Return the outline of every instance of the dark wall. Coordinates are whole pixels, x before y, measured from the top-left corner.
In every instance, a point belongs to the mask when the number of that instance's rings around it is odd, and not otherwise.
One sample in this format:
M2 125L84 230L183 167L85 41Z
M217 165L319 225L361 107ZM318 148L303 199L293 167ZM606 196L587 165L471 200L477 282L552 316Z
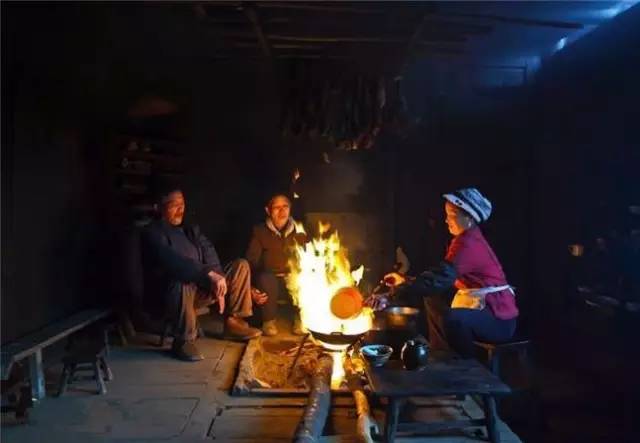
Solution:
M537 296L545 301L539 305L543 316L560 312L567 295L567 280L571 271L567 249L569 244L581 243L593 252L596 237L606 238L610 242L615 235L621 236L633 226L640 227L640 217L631 215L628 206L640 203L640 132L638 128L638 104L640 100L640 58L637 51L640 46L640 9L635 7L559 52L546 63L537 77L532 96L535 113L532 133L535 143L532 153L533 180L532 189L531 235L533 239L532 261ZM636 263L635 273L640 275L640 269Z
M3 187L2 220L2 337L3 343L99 299L106 282L100 278L104 263L99 244L104 235L101 231L101 143L102 111L98 105L102 92L99 60L94 49L99 46L100 22L90 15L79 21L76 8L42 7L42 14L32 14L28 6L11 4L3 8L3 120L2 165ZM67 22L67 27L63 32L57 23Z

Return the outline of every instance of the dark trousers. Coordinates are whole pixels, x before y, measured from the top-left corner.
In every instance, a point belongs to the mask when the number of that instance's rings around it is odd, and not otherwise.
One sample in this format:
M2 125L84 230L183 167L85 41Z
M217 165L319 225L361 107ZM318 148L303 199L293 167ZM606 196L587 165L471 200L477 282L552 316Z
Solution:
M284 277L279 277L270 271L262 271L257 273L254 284L255 284L256 288L264 292L268 295L268 300L262 307L262 317L264 322L276 319L278 308L278 299L291 299L287 289Z
M509 340L514 335L516 324L516 319L502 320L495 317L488 306L482 310L464 309L457 308L453 310L450 306L454 293L436 293L425 295L410 288L406 290L398 294L404 302L419 308L422 303L426 312L429 342L432 349L439 350L453 350L466 358L473 358L475 349L474 340L478 340L496 343Z
M446 349L451 348L465 358L473 358L475 349L474 340L478 340L496 343L509 340L514 334L516 326L516 319L502 320L495 317L488 306L481 310L457 308L450 308L450 297L439 295L433 295L425 299L427 314L430 344L435 349Z
M214 295L203 291L193 284L177 283L177 290L169 292L171 298L169 301L170 315L174 324L174 337L179 340L192 341L197 337L197 326L196 309L211 305L217 302ZM225 316L248 317L252 315L251 279L250 268L248 262L242 258L230 263L225 269L228 290L225 299Z

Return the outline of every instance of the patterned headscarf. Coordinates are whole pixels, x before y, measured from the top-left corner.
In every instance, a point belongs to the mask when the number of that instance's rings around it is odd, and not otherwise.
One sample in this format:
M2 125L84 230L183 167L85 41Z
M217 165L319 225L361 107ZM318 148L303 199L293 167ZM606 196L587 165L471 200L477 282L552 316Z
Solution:
M486 198L475 188L465 188L452 192L454 193L443 194L443 197L452 204L464 210L478 223L484 222L490 217L492 210L492 203Z

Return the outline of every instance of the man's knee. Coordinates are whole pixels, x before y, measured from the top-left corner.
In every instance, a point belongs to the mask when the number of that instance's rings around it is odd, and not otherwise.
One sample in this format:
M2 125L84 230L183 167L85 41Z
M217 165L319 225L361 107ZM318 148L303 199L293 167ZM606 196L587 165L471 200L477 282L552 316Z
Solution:
M233 261L232 260L231 268L235 273L240 274L249 274L250 272L250 267L249 262L245 259L240 258Z

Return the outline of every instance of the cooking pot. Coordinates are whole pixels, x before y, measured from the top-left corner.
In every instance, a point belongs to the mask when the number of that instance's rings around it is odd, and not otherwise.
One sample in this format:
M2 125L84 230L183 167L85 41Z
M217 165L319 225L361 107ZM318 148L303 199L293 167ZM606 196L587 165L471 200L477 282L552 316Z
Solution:
M410 307L393 306L382 311L384 317L386 329L416 329L416 321L420 310Z

